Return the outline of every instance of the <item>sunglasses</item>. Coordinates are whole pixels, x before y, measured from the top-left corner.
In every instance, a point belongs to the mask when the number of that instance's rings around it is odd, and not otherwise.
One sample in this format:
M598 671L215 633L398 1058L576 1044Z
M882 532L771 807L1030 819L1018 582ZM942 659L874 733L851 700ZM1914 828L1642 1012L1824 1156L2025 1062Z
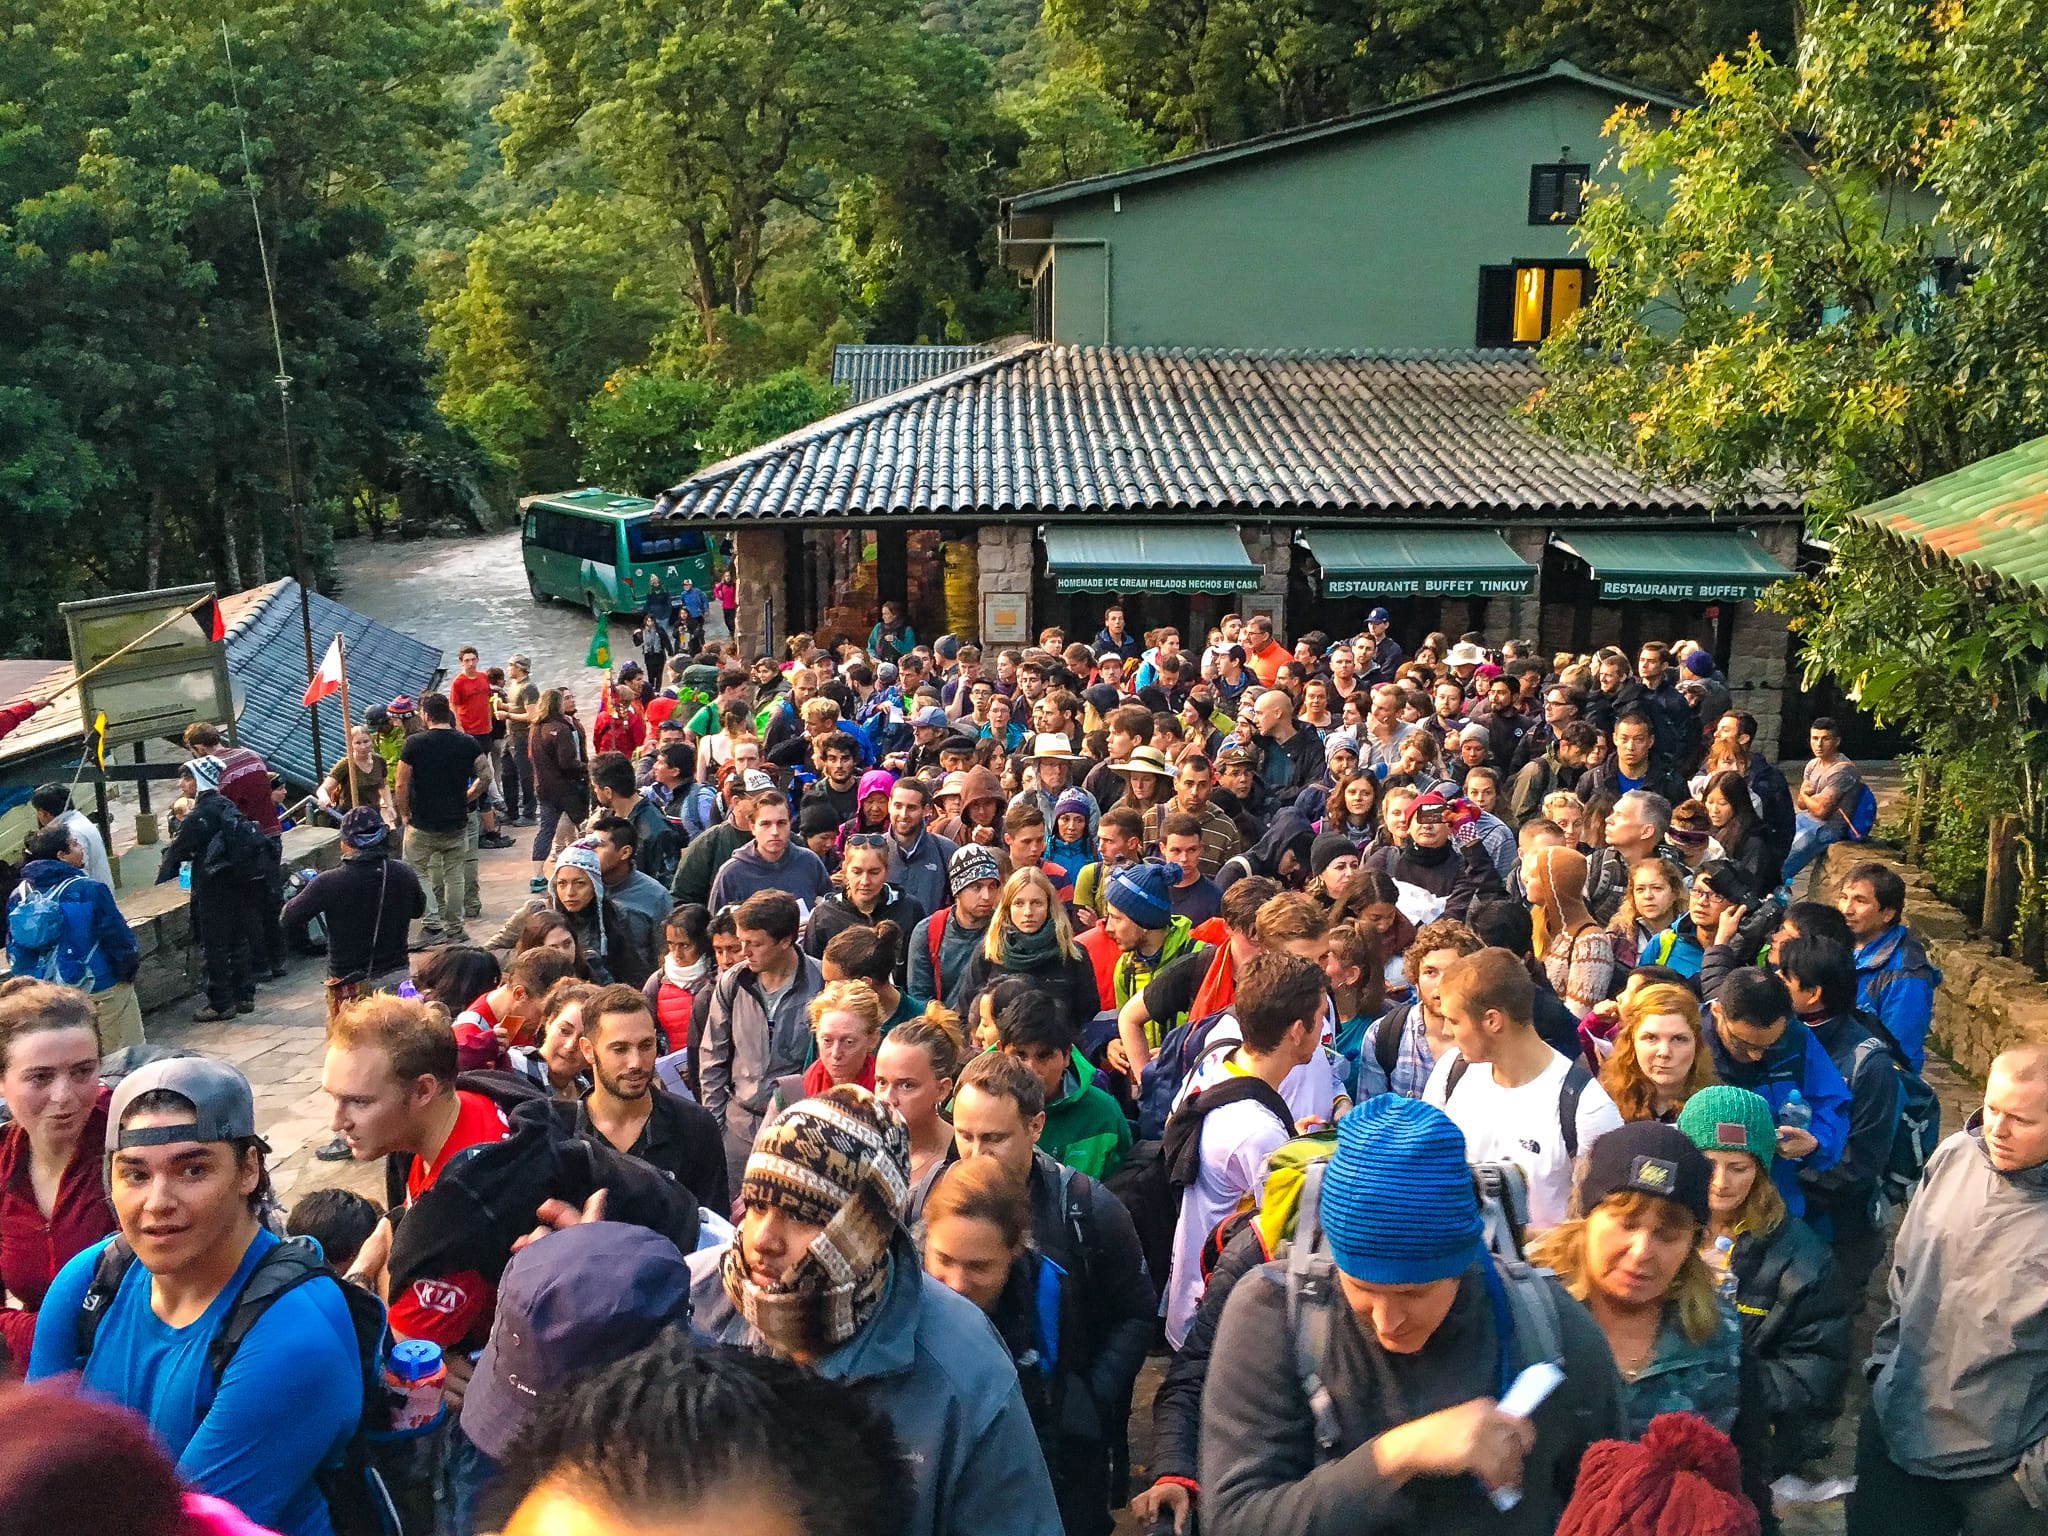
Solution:
M844 844L846 848L877 849L885 849L888 845L888 840L885 834L873 833L861 833L847 836Z

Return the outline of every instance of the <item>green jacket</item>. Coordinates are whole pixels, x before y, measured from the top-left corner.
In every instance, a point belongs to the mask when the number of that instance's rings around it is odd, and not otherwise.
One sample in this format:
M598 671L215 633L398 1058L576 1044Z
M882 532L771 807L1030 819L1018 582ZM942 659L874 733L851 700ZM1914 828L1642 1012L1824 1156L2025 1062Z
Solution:
M1096 1069L1075 1050L1069 1071L1062 1081L1062 1096L1048 1106L1039 1148L1063 1164L1096 1179L1103 1179L1119 1166L1132 1141L1130 1126L1117 1102L1095 1082Z
M1189 918L1177 915L1171 918L1162 947L1156 958L1149 961L1133 953L1120 954L1113 969L1115 1004L1119 1009L1142 989L1160 969L1186 951L1198 947ZM1160 1038L1180 1020L1148 1022L1147 1031L1149 1044L1156 1049Z

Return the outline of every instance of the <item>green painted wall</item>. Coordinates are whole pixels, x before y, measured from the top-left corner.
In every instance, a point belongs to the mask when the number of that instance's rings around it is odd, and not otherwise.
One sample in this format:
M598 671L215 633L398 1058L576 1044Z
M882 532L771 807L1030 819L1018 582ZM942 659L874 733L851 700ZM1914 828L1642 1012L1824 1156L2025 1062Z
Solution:
M1617 103L1604 94L1564 80L1464 107L1422 114L1399 124L1125 189L1116 213L1109 194L1052 210L1054 240L1108 240L1109 251L1083 246L1054 247L1054 339L1062 342L1226 348L1471 348L1476 340L1478 272L1482 264L1571 257L1571 228L1528 224L1528 194L1531 165L1558 160L1561 147L1597 171L1605 148L1599 129ZM1103 330L1105 269L1110 282L1110 335Z

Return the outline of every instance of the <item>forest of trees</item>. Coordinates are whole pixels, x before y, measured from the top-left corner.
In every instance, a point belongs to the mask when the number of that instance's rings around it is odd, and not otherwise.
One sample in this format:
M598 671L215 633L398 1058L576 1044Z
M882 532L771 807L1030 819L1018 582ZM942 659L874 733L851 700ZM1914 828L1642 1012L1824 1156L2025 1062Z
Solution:
M835 342L985 340L1026 324L1024 296L996 256L995 203L1005 193L1280 129L1557 57L1681 90L1749 36L1789 51L1795 11L1780 0L1389 0L1044 0L855 0L254 0L230 16L188 0L0 0L0 457L0 539L31 556L0 589L0 653L55 654L57 602L88 593L203 578L234 588L283 574L288 537L276 365L251 201L267 236L296 436L295 471L317 561L335 536L380 529L399 517L487 522L521 492L587 481L647 492L833 408L828 359Z

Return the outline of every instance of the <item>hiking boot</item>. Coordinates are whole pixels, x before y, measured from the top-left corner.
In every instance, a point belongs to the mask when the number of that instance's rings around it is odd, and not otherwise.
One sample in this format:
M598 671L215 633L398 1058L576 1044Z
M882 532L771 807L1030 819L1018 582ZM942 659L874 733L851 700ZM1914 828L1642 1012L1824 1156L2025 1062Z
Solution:
M338 1134L314 1150L315 1159L325 1162L342 1162L352 1160L353 1154L345 1137Z
M239 1000L235 1008L235 1013L239 1015L253 1014L256 1007L254 998Z
M208 1005L194 1012L190 1017L193 1022L212 1022L232 1020L235 1016L235 1010L231 1008L223 1010Z
M529 893L538 894L545 892L548 888L548 879L544 876L533 876L529 882Z
M485 849L502 849L514 846L514 839L497 833L483 835L479 837L478 846Z

